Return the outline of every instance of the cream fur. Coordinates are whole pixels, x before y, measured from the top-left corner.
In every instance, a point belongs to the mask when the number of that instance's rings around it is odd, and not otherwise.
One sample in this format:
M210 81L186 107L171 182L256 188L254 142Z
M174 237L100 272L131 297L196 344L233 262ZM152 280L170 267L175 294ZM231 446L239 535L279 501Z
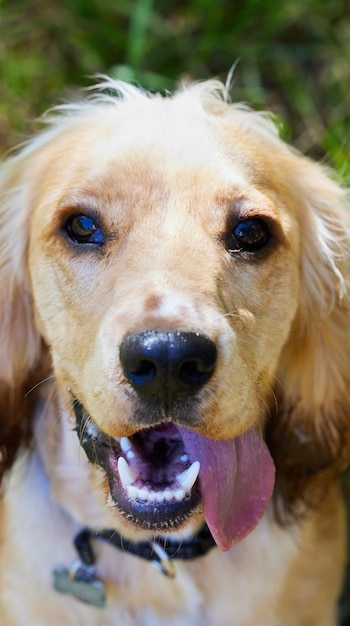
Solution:
M229 103L223 85L214 81L193 86L170 97L150 96L133 87L106 78L90 99L54 110L45 121L49 126L0 169L0 340L2 347L0 366L1 449L4 466L17 446L23 449L5 480L0 533L0 611L4 626L80 625L90 626L334 626L346 552L344 511L337 485L339 473L347 467L350 458L349 413L350 362L348 281L350 232L347 194L324 168L295 152L280 140L269 117ZM176 564L177 578L171 582L154 571L151 565L103 545L98 546L97 574L108 583L108 607L102 612L52 591L51 578L53 567L74 560L73 537L82 525L115 527L127 537L143 539L149 534L132 526L111 506L104 473L89 463L78 443L70 401L71 389L88 410L98 427L112 437L128 436L148 424L135 424L135 403L130 401L117 357L121 341L127 334L153 328L169 331L198 331L212 338L218 347L218 363L207 393L199 396L200 432L213 439L230 439L257 425L265 434L277 468L274 500L254 532L225 554L215 550L198 561ZM236 214L262 219L269 224L273 239L268 252L252 256L227 252L223 237ZM75 252L63 233L67 215L89 211L98 215L108 235L108 254ZM202 522L197 516L182 533L188 534ZM33 427L33 443L23 436ZM286 518L293 520L289 527L277 522ZM103 94L106 87L120 96ZM299 516L311 502L309 514Z

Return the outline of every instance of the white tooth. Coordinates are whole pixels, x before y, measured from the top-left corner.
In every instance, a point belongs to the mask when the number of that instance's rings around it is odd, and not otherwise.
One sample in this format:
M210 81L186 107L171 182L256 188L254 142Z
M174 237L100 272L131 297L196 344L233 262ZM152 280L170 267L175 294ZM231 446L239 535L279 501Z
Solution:
M123 488L126 489L133 483L136 477L130 468L127 462L124 458L125 457L119 457L118 460L118 467L119 475Z
M150 491L145 487L141 489L134 485L130 485L126 488L128 497L133 500L140 499L149 502L154 502L163 503L167 501L178 500L176 501L180 502L185 498L186 494L185 489L181 488L174 490L167 488L163 491L157 492Z
M136 486L132 485L130 485L126 488L127 494L129 499L134 500L138 497L139 491L139 490Z
M184 498L186 494L184 490L183 489L179 489L174 492L175 499L178 501L182 501Z
M190 492L198 476L200 467L200 463L196 460L189 468L182 473L176 477L177 481L186 492Z
M170 488L166 488L164 492L163 493L163 499L166 499L164 500L169 501L173 499L174 497L174 493Z
M130 461L132 459L135 457L135 453L132 448L132 444L129 438L127 437L122 437L119 441L120 446L122 451Z
M144 488L139 490L138 497L144 500L148 501L149 499L149 495L150 493L148 489L146 488Z
M120 446L122 450L126 455L128 451L131 450L132 446L131 442L128 437L122 437L120 440Z
M180 458L180 459L182 462L186 462L190 459L189 458L187 454L183 454Z

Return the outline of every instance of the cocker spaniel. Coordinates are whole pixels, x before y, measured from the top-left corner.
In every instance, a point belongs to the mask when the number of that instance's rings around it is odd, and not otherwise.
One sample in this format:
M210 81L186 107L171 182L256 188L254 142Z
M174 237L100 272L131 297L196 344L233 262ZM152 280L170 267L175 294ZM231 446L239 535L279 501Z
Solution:
M83 102L61 107L48 114L46 129L2 165L0 221L0 381L1 457L4 476L0 528L0 613L2 626L334 626L346 555L345 516L337 479L350 459L350 324L348 288L350 231L347 195L323 167L302 156L282 142L268 116L228 102L224 86L215 81L193 85L169 96L152 95L122 83L107 79Z

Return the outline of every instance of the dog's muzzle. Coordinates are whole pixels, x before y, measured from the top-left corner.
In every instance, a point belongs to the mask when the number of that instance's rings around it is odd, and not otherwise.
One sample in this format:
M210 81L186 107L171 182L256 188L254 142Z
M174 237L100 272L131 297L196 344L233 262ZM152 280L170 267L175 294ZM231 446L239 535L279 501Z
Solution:
M80 441L90 461L103 469L107 475L112 501L121 514L133 525L156 533L169 532L182 527L185 521L196 513L202 514L218 546L225 551L244 538L257 524L264 512L272 493L274 478L273 462L259 431L252 429L233 439L224 441L208 439L199 433L200 421L195 409L199 394L203 393L215 370L217 355L215 343L207 337L196 333L171 333L148 331L127 336L120 345L120 360L124 375L135 395L134 434L130 437L113 438L102 432L77 398L72 398Z

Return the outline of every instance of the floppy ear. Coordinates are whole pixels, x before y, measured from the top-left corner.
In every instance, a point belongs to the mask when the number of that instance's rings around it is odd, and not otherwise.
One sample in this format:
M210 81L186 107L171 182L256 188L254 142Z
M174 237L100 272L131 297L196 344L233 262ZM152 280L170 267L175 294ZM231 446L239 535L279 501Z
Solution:
M28 274L27 261L30 215L34 199L31 195L31 180L34 176L33 165L35 161L35 155L32 150L27 149L23 154L10 159L0 167L0 344L1 348L0 357L0 471L10 464L22 439L27 437L30 430L29 418L31 397L25 394L37 382L36 371L40 362L42 348L41 339L35 327L31 301L30 283Z
M282 495L283 512L299 507L301 498L309 504L321 497L326 483L338 472L344 470L350 461L350 308L349 304L350 238L350 213L347 193L331 179L324 168L297 155L292 155L289 170L292 177L293 196L292 201L297 210L300 228L300 285L298 310L289 339L283 350L276 374L276 410L267 428L267 436L277 468L277 493Z

